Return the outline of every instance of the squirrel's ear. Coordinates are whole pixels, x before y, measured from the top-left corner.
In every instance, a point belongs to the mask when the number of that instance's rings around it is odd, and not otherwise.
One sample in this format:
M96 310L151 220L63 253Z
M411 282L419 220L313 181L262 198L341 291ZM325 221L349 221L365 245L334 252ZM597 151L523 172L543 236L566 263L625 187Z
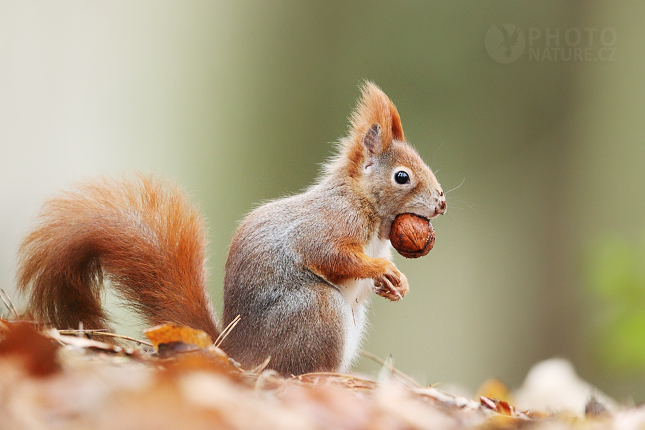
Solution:
M373 124L367 131L362 140L363 146L371 155L383 152L382 150L381 128L379 124Z
M367 81L362 88L362 96L351 118L351 127L349 135L349 142L363 146L373 154L385 152L393 139L404 140L403 130L397 109L384 92L371 82Z

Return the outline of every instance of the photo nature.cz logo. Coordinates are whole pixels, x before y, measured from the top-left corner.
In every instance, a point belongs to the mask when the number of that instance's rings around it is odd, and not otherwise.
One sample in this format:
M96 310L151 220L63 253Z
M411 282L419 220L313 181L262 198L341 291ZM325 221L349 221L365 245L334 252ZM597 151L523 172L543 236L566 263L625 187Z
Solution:
M509 64L519 59L528 50L528 61L550 62L559 61L616 61L616 47L617 35L614 28L582 28L572 27L565 30L558 28L529 28L526 35L517 25L507 23L498 25L494 24L489 27L484 38L484 42L487 53L494 61L504 64Z

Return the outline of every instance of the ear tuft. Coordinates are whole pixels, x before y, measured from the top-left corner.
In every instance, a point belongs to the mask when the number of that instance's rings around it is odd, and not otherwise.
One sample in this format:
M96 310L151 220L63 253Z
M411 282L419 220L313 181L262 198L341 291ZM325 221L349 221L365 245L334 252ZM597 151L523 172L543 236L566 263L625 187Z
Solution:
M401 123L400 117L396 108L384 92L373 83L366 80L361 89L363 93L356 109L351 116L351 128L349 136L349 142L356 143L362 142L371 129L373 125L378 124L380 127L381 149L385 151L393 139L400 140L404 140L404 136Z

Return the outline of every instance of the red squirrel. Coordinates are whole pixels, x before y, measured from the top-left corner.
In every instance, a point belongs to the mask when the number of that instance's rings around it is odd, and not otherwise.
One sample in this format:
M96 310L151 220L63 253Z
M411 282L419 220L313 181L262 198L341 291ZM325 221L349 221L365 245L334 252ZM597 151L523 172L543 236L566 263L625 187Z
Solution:
M367 81L362 88L362 96L352 116L348 136L340 140L338 154L324 166L324 171L316 183L302 193L269 202L252 211L239 226L231 242L225 268L223 326L240 316L240 321L222 342L224 351L247 368L259 365L270 356L269 367L285 375L325 371L346 371L356 357L365 331L368 300L372 292L395 302L409 291L407 279L392 263L389 242L390 227L397 214L413 213L429 219L446 212L446 200L437 179L413 148L406 142L396 107L376 85ZM38 320L58 328L77 328L82 321L84 329L109 328L109 318L100 301L104 278L131 309L139 313L148 325L173 322L201 329L214 338L221 332L206 290L205 237L202 215L177 188L149 177L139 176L132 180L100 179L87 182L46 202L35 226L19 247L18 289L29 298L28 311Z

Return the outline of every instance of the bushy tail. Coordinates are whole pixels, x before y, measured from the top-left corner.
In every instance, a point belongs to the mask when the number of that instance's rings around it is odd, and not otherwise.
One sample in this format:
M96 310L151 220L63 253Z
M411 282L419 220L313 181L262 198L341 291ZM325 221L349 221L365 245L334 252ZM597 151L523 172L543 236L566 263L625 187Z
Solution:
M18 289L29 297L29 312L38 320L58 328L77 328L81 321L85 328L109 328L109 319L101 303L102 280L107 279L118 295L130 307L141 314L147 324L153 325L165 322L181 323L205 331L215 338L218 332L206 287L205 252L206 244L202 217L178 188L147 177L138 176L132 180L99 179L79 185L76 190L66 192L46 202L39 217L37 226L24 240L19 249Z

